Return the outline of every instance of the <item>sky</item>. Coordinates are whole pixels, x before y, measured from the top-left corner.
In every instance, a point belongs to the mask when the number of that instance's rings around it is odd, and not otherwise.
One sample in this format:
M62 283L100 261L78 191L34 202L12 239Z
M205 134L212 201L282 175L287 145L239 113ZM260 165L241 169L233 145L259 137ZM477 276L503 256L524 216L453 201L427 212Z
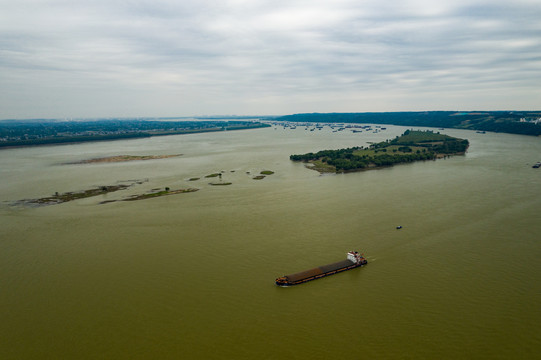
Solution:
M274 115L316 112L363 112L449 110L541 110L541 0L286 0L0 0L0 119L199 116L204 115Z

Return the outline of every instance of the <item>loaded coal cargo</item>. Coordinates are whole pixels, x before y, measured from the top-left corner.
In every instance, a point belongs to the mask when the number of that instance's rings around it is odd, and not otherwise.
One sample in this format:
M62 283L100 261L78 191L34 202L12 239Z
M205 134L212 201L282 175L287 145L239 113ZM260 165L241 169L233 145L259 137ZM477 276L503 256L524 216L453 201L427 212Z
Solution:
M286 275L276 279L275 281L276 285L283 286L290 286L299 284L344 271L363 266L363 265L367 264L367 260L362 255L355 251L350 251L347 255L347 259L337 262L317 267L312 269L297 273Z

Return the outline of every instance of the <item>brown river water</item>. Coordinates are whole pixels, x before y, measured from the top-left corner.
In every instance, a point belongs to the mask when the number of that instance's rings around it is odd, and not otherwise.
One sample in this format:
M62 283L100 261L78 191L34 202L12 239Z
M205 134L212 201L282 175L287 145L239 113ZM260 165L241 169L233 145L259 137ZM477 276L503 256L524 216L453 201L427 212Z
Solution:
M447 129L440 132L471 141L467 155L350 174L322 175L288 159L291 154L364 145L398 136L407 128L391 126L378 133L340 131L273 128L128 140L0 150L0 309L0 359L342 359L534 359L541 349L541 170L530 167L541 158L541 140L534 137ZM276 277L344 259L348 250L362 251L370 262L365 267L285 289L273 284ZM145 180L127 190L51 206L31 207L13 203L18 200L49 196L57 192L78 191L128 180ZM184 154L174 158L133 162L64 165L78 160L124 154L131 155ZM200 191L132 202L99 203L163 187L174 189L196 187ZM211 186L204 176L219 171L229 186ZM275 172L261 180L251 179L264 169Z

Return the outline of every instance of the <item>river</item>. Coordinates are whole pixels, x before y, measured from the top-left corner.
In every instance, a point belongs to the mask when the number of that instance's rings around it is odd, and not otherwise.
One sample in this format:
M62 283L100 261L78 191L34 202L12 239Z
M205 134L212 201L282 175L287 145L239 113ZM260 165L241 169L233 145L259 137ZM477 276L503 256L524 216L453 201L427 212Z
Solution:
M335 359L339 358L416 359L533 359L541 346L541 241L541 169L531 169L541 158L541 140L533 137L449 129L437 131L471 141L467 155L348 174L322 175L288 159L290 154L365 145L400 135L406 128L392 125L377 133L323 130L307 131L301 125L295 129L273 128L0 150L0 272L2 320L0 326L0 359ZM370 262L365 267L290 288L275 287L275 277L344 259L348 250L362 251ZM142 180L127 190L51 206L32 207L15 203L19 200L41 197L130 180ZM99 203L166 186L172 189L195 187L200 191L139 201ZM65 163L120 154L137 155L183 154L175 158L117 163L70 164ZM208 185L215 180L203 176L222 171L222 181L233 183L227 186ZM252 179L263 170L275 171L261 180Z

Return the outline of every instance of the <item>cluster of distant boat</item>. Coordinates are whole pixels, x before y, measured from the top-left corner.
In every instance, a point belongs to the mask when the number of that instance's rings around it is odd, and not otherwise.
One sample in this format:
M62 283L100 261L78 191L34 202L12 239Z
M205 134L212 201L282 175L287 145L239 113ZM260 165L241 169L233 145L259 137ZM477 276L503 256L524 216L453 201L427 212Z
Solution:
M304 131L309 131L322 130L326 125L334 132L349 130L354 133L366 132L370 132L377 133L386 130L386 128L378 125L366 125L338 124L334 123L330 124L296 123L279 122L275 122L270 125L280 126L284 129L289 129L293 130L299 127L304 127Z

